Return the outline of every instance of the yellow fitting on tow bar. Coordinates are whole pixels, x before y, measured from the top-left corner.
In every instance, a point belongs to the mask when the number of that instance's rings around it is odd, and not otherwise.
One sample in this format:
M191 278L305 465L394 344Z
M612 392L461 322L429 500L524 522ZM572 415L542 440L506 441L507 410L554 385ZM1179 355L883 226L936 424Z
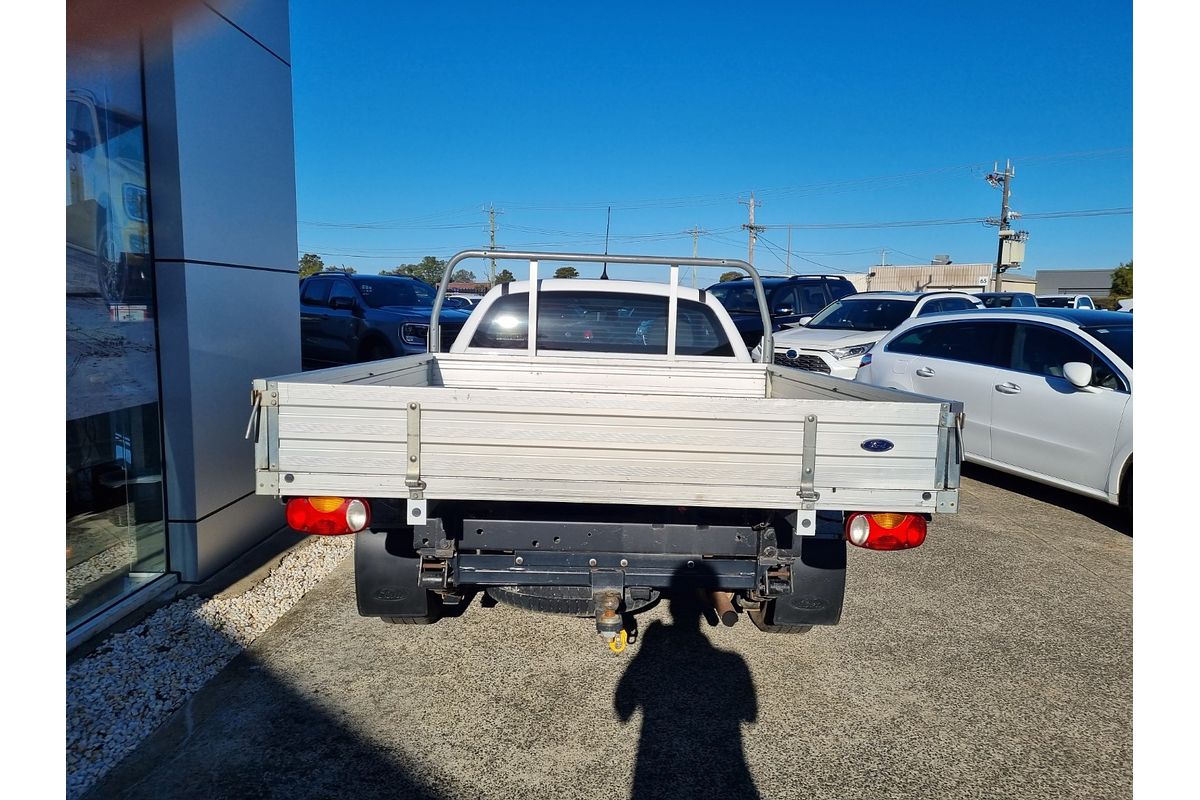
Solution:
M628 641L628 634L626 630L622 629L619 634L608 642L608 646L611 651L615 653L621 653L626 649Z

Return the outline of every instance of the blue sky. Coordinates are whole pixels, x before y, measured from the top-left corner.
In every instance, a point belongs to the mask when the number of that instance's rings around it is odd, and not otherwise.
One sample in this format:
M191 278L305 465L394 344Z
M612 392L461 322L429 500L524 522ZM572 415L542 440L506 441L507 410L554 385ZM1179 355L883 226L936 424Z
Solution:
M1028 215L1132 207L1132 4L1101 2L810 3L292 3L292 52L300 250L368 272L487 244L487 205L499 208L497 243L506 247L602 252L607 205L612 205L611 253L691 254L691 227L700 227L699 255L746 258L746 206L737 202L756 192L756 223L772 226L972 219L998 215L1001 195L983 179L995 160L1015 160L1012 207ZM943 252L959 263L992 261L996 251L996 229L974 223L864 228L792 228L792 271L862 271L886 254L887 263L922 263ZM1020 220L1030 235L1024 269L1110 267L1132 257L1131 214ZM760 271L783 271L789 231L773 227L763 232L754 256Z

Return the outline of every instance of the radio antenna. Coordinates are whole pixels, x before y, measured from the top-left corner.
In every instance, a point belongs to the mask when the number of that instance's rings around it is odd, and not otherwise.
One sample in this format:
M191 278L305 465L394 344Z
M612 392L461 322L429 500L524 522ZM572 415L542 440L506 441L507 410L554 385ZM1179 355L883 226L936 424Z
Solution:
M611 225L611 206L607 206L607 213L606 234L604 255L608 255L609 241L609 236ZM601 280L608 280L607 271L607 262L603 262L603 267L602 274L600 277Z

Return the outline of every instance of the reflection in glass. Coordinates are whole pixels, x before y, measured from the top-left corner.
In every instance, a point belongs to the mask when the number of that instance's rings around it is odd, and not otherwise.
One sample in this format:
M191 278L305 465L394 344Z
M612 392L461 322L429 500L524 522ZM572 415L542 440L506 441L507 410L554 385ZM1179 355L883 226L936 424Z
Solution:
M135 39L99 49L76 45L68 52L66 102L67 446L66 461L67 521L66 529L67 621L69 627L166 571L158 384L154 313L139 44Z

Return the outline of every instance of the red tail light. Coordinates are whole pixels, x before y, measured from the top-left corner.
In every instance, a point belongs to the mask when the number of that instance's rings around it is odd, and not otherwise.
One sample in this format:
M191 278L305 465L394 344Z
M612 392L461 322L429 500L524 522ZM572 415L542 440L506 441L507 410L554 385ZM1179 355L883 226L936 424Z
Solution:
M898 550L919 547L926 539L926 522L923 516L916 514L884 513L854 513L847 519L845 532L847 540L852 544L869 549L882 550Z
M329 497L292 498L287 502L286 513L288 525L298 531L321 535L337 535L359 532L370 525L370 509L366 500L353 498Z

